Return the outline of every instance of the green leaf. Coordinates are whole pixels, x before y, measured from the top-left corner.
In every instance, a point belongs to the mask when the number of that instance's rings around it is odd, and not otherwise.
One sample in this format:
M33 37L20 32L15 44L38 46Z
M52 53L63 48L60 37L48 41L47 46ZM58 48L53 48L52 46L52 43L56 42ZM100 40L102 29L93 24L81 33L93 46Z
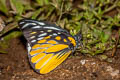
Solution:
M3 37L5 41L7 41L13 38L17 37L21 35L21 32L19 31L15 31L13 32L12 32L4 37Z
M103 33L105 32L101 32L101 39L102 43L104 43L108 40L109 36L110 35Z
M6 14L7 15L8 14L8 10L6 4L6 0L0 0L0 11Z
M7 51L5 50L0 50L0 53L7 53Z
M48 18L52 13L55 9L53 6L49 6L49 8L50 8L48 13L46 14L45 18Z
M96 50L94 56L96 54L103 53L103 50Z
M12 32L9 34L3 37L1 41L0 42L0 46L1 50L0 48L0 53L7 53L6 49L9 47L9 40L11 40L13 38L17 37L21 35L21 32L19 31L16 31Z
M21 1L19 0L10 0L11 2L12 9L15 11L18 11L16 12L20 15L23 13L24 7Z
M45 9L41 9L41 8L37 10L33 13L32 18L32 19L36 19L37 17L41 12L42 11Z
M51 2L48 0L36 0L39 5L41 6L49 4Z

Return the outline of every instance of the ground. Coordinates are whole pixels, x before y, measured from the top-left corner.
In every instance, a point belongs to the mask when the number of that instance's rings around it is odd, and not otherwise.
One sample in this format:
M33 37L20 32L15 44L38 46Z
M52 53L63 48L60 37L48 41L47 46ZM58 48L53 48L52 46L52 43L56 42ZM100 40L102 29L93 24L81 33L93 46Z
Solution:
M6 54L0 54L0 80L120 80L120 53L118 49L117 51L117 55L112 58L110 58L111 51L110 51L106 53L102 53L109 56L110 57L105 60L101 60L100 57L102 55L99 55L92 57L84 55L80 53L77 54L79 55L74 56L70 56L66 61L56 68L56 69L49 73L44 75L41 75L33 71L33 70L30 66L29 61L28 63L27 51L24 43L23 40L17 38L10 40L10 46L8 49L8 53Z

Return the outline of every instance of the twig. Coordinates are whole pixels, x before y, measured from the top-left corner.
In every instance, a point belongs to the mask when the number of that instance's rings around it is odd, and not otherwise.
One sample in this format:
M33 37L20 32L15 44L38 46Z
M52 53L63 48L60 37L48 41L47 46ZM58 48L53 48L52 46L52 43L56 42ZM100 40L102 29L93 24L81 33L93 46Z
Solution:
M115 47L114 47L112 52L112 56L113 58L116 52L119 41L119 36L120 38L119 33L120 29L119 29L116 34L117 35L116 40Z
M17 22L14 22L10 24L6 26L5 26L4 30L2 34L0 34L0 39L1 37L1 36L13 29L17 28Z
M113 5L104 11L104 14L112 10L116 7L117 7L118 0L116 0Z
M62 3L60 11L60 15L58 21L59 23L62 16L63 12L62 14L64 2L63 0Z

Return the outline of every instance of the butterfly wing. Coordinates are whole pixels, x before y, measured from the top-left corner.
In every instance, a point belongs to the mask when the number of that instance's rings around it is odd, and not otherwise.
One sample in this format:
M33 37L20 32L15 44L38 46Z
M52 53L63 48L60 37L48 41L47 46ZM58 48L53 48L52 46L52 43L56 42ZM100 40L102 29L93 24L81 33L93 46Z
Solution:
M44 74L45 74L53 70L54 69L60 64L75 50L76 42L74 38L65 30L57 27L55 26L51 26L52 28L49 27L49 28L45 28L47 25L47 27L50 26L49 25L43 22L38 22L45 25L43 26L42 24L41 27L42 28L33 28L36 26L40 26L40 25L33 25L29 22L21 22L23 23L19 22L22 24L25 24L21 26L21 28L23 32L24 35L28 41L28 54L30 63L35 70L36 71L39 73ZM33 20L34 22L33 23L35 24L35 21ZM25 26L26 25L28 26Z
M30 62L32 66L35 70L37 72L43 74L45 74L53 70L54 69L60 64L69 56L72 51L66 48L66 50L56 51L57 52L53 51L53 47L55 49L57 48L55 47L66 46L62 44L58 45L55 45L49 48L47 48L51 51L40 49L35 49L37 50L30 49L32 50L28 53ZM61 49L56 49L59 50ZM38 51L40 52L37 52Z

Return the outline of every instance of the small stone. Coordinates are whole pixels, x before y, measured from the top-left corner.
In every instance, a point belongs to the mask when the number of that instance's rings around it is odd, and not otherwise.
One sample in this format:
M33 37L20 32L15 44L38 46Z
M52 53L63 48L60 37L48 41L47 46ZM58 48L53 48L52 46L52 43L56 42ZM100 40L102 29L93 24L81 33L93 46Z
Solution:
M108 57L105 55L101 55L100 58L102 60L106 60Z
M39 79L33 78L29 79L32 80L37 80Z
M83 66L86 62L86 60L81 60L80 62Z
M107 61L108 62L112 62L113 61L112 58L108 58Z

